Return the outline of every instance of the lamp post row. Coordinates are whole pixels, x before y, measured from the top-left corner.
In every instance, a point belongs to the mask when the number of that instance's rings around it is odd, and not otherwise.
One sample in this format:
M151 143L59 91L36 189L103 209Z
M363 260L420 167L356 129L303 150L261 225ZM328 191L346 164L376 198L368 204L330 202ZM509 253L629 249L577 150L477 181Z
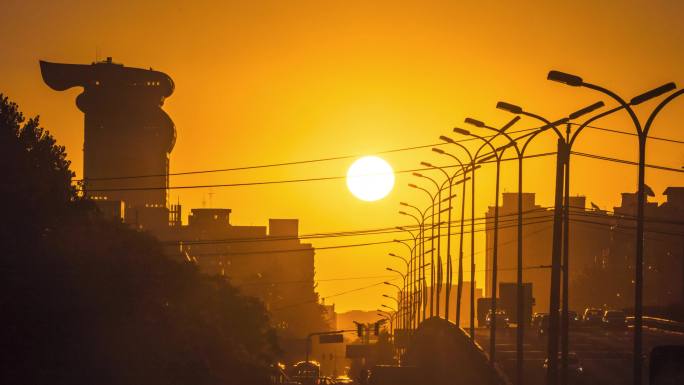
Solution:
M571 86L588 88L603 93L618 102L619 106L598 114L582 123L575 132L571 133L571 122L604 106L603 102L598 102L572 113L567 117L553 122L510 103L498 102L497 108L517 115L500 130L468 117L466 123L496 132L487 138L456 127L453 132L477 139L483 143L473 155L465 146L445 136L440 137L444 142L457 145L469 158L465 164L457 157L439 148L432 148L434 152L451 157L458 162L463 180L456 303L456 324L460 326L460 314L463 279L463 247L466 182L465 174L470 171L471 189L471 255L470 336L474 339L474 293L475 271L474 248L475 192L475 171L480 164L492 160L496 165L496 173L491 282L490 360L495 361L497 272L498 268L498 212L500 163L505 150L513 148L518 161L517 242L517 290L516 383L523 384L523 346L525 318L525 303L522 272L523 256L523 198L523 160L529 144L540 133L551 129L558 137L555 187L549 318L547 383L551 385L559 383L567 384L569 273L569 215L570 153L579 133L593 121L623 109L627 111L637 131L639 155L638 172L635 289L635 313L633 374L635 385L641 384L643 367L642 356L643 278L643 248L645 189L645 161L646 139L651 126L661 110L674 99L683 94L684 90L678 90L667 97L652 111L643 127L632 107L677 89L675 83L668 83L633 98L628 102L605 88L583 81L580 77L556 71L550 71L547 79ZM423 191L430 197L431 205L424 211L406 203L400 204L416 209L420 218L403 211L399 213L415 218L419 227L418 236L414 236L414 247L410 249L410 261L405 261L412 286L405 282L400 306L412 310L403 312L403 326L408 329L418 327L420 308L412 296L405 295L410 288L416 294L420 288L423 321L426 317L425 243L426 212L430 209L430 266L430 316L440 316L441 286L443 282L441 244L442 211L448 211L447 233L446 290L445 319L449 319L449 304L453 273L451 249L452 189L456 175L451 176L442 168L423 161L422 166L441 171L447 181L440 185L436 180L419 173L413 175L430 180L438 188L435 194L415 184L408 186ZM514 138L505 132L520 119L520 114L543 122L542 126L530 133ZM497 137L506 138L507 144L497 148L492 144ZM434 256L435 225L437 227L437 261ZM561 371L558 370L559 339L561 355ZM450 196L443 200L440 195L447 188ZM491 153L479 156L484 147L490 148ZM448 201L448 209L441 210L442 201ZM558 128L566 124L565 136ZM420 269L415 266L414 260L420 261ZM438 205L436 225L434 208Z

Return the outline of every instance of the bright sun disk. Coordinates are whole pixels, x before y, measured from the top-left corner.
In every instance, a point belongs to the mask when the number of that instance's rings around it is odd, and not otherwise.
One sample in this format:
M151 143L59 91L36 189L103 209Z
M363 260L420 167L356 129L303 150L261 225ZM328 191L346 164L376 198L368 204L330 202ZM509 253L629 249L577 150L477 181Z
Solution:
M348 170L346 179L348 188L353 195L359 199L365 201L376 201L385 197L390 193L394 185L395 178L393 168L383 159L376 156L365 156L355 161Z

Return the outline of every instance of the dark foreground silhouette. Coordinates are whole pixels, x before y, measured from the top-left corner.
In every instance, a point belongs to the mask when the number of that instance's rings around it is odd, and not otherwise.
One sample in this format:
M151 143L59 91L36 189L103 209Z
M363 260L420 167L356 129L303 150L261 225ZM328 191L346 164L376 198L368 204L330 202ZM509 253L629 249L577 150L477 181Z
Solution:
M266 312L259 302L242 296L224 279L202 275L192 266L166 259L158 242L150 236L104 219L93 205L78 197L64 148L57 145L54 138L40 127L38 118L25 120L16 106L0 93L0 195L5 215L0 224L0 237L3 247L0 256L0 295L1 323L0 384L266 384L267 367L276 352L275 334L269 326Z
M490 365L484 352L472 342L466 334L452 323L440 318L434 317L424 321L415 332L405 358L406 365L417 368L425 384L441 384L458 385L463 384L498 385L507 383L504 374Z

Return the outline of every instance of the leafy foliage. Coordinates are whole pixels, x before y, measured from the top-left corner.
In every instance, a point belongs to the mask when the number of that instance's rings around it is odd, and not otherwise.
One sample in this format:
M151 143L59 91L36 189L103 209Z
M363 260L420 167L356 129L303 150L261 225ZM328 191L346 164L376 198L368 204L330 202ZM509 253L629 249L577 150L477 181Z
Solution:
M5 203L6 210L9 214L0 225L0 234L6 246L12 250L24 247L35 242L30 238L24 239L25 232L16 230L21 229L34 235L46 232L55 225L55 220L61 216L76 196L76 192L71 183L73 174L69 168L70 163L67 159L64 147L56 145L55 139L40 126L38 117L26 120L16 104L9 101L7 97L0 93L0 172L3 177L0 183L0 200ZM18 235L19 239L10 235Z

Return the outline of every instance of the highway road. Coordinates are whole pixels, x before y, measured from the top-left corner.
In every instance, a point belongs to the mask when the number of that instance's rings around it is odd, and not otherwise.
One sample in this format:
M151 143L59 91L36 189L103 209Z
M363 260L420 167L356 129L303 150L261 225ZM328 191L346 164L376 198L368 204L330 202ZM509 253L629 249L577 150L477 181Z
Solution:
M570 376L569 384L602 384L619 385L632 383L632 359L633 329L630 327L622 330L608 330L601 328L577 328L570 331L570 350L576 353L584 369L583 373L578 376ZM545 372L543 362L546 356L546 338L539 338L536 333L530 329L525 337L524 352L525 384L544 384ZM516 328L509 328L497 332L496 357L499 364L511 381L515 381L516 355ZM648 355L654 346L670 344L684 344L684 333L673 332L644 328L644 352ZM476 333L476 339L485 351L489 352L489 330L484 328L477 328ZM645 359L644 384L648 383L648 360Z

